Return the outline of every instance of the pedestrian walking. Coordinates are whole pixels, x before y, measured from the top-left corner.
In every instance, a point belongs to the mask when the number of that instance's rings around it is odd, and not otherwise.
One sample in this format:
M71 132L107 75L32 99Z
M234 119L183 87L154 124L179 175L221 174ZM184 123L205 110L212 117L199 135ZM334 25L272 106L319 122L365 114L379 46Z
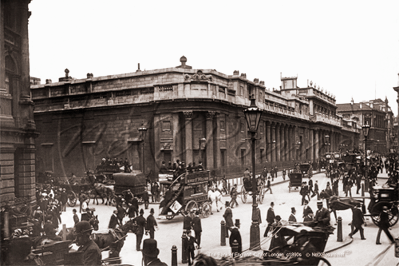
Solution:
M223 215L224 219L225 219L226 229L226 236L228 236L228 231L231 231L231 226L232 228L234 224L233 221L233 214L231 208L229 207L230 205L229 201L226 201L225 204L225 211Z
M231 248L231 252L234 258L235 257L239 257L242 252L242 240L240 232L238 227L237 226L233 226L231 232L231 234L229 239L229 243ZM234 250L234 245L236 245L237 250Z
M237 202L237 194L238 196L237 188L237 184L234 184L234 185L231 190L230 194L231 196L231 200L230 204L231 208L234 208L234 206L238 207L239 204Z
M118 205L117 208L117 215L119 222L119 224L122 224L123 218L125 217L126 213L125 209L121 206L123 205Z
M77 214L77 210L75 209L72 210L73 214L74 226L76 226L76 225L79 221L78 215Z
M366 238L364 236L364 230L362 226L365 223L364 216L358 205L356 205L352 210L352 220L351 225L356 229L352 231L349 235L351 238L358 232L356 231L360 231L361 240L366 240Z
M112 229L116 229L117 225L120 225L119 218L118 220L117 214L117 210L114 210L110 218L110 219L109 223L108 228Z
M390 224L389 223L389 219L388 208L387 206L383 206L383 209L379 217L380 217L380 221L378 225L379 229L377 236L376 243L377 245L381 244L380 239L381 233L383 230L392 243L395 243L393 237L389 231Z
M297 221L295 216L296 212L296 210L293 206L291 209L291 213L288 219L289 223L296 223Z
M140 209L140 215L133 220L137 223L136 240L136 250L139 251L141 250L141 244L144 232L145 232L146 219L143 217L144 213L144 209Z
M192 219L187 211L184 211L183 214L184 214L183 227L183 233L188 233L186 232L191 231L192 227Z
M199 245L198 244L196 238L191 235L191 230L190 230L188 231L187 232L187 251L188 265L193 265L194 260L195 256L194 252L195 250L195 244Z
M193 229L195 234L196 242L198 245L198 249L201 249L201 239L202 229L201 220L199 216L199 211L197 210L196 209L195 216L192 223L193 225Z
M66 192L66 190L64 187L61 192L60 199L62 206L62 211L65 212L66 210L66 205L68 200L68 196Z
M284 181L285 181L286 173L286 169L284 168L282 172L282 176Z
M148 232L149 234L151 239L154 239L155 231L155 227L158 231L158 226L156 221L153 215L154 215L154 210L155 209L151 208L149 216L147 217L146 228L146 236Z
M142 199L144 203L145 209L148 209L149 205L149 197L147 189L145 189L144 193L142 195Z
M301 197L302 195L301 206L303 206L307 196L310 201L309 194L309 190L307 184L306 186L306 182L303 182L301 186L300 193Z
M273 195L271 187L271 183L270 178L271 180L270 175L267 180L265 194L266 194L269 190L271 195L272 193Z
M269 230L273 229L272 228L272 225L275 221L274 204L274 202L272 202L271 201L270 206L267 212L266 220L268 224L266 229L264 233L264 237L267 237Z
M309 189L309 195L311 192L311 198L312 198L316 195L313 189L313 183L312 176L309 175L308 187Z

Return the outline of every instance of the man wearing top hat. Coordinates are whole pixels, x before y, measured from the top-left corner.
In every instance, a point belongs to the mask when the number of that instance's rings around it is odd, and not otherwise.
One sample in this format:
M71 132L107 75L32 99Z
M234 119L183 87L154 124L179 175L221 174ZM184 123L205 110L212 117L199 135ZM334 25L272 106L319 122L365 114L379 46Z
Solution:
M317 210L315 215L314 222L319 226L329 226L330 224L330 213L327 209L323 207L323 202L318 200L317 205L318 210Z
M242 253L242 240L241 235L239 229L239 223L238 225L236 221L236 224L232 227L231 234L229 239L229 243L231 248L231 252L233 253L233 256L238 255ZM237 245L237 250L234 250L234 241L236 241ZM239 254L235 254L236 251Z
M76 243L79 247L78 251L83 252L83 265L102 265L101 258L102 260L101 252L98 246L91 238L91 233L93 229L88 221L82 221L78 223L77 222L75 231L77 236Z
M383 206L383 209L381 213L380 214L380 221L378 225L379 229L377 236L376 242L377 246L381 244L380 239L381 232L384 231L392 243L395 243L394 239L390 232L389 231L390 224L389 223L389 219L388 208L387 206Z
M198 249L200 249L202 229L201 220L199 216L199 212L197 209L195 212L195 217L194 217L192 222L194 233L195 231L195 237L198 245Z
M136 239L136 250L138 251L142 250L140 248L145 228L146 223L146 219L143 217L144 213L144 209L140 209L140 215L133 220L137 223Z
M153 215L154 213L154 209L152 208L151 207L150 214L147 218L146 229L146 235L148 231L149 232L150 238L153 239L154 239L155 226L158 231L158 226L156 221Z
M366 238L364 236L364 230L362 227L362 226L365 222L363 213L362 212L359 207L361 206L357 204L353 209L352 212L352 226L356 228L355 229L354 231L352 227L352 232L348 236L352 238L353 235L357 233L357 231L360 231L360 235L362 240L366 240Z
M167 266L167 264L162 262L158 257L159 251L157 247L157 241L154 239L145 239L143 243L143 251L142 249L143 259L144 265L149 266Z

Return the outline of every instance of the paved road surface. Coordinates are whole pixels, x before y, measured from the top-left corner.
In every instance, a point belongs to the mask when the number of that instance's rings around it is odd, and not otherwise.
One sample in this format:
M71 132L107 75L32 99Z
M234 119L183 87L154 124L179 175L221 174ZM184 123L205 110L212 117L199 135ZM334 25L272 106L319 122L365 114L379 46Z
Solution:
M354 240L352 244L327 256L332 265L365 265L372 261L375 256L389 246L389 241L383 232L381 239L382 245L375 245L375 240L378 228L368 219L368 225L365 229L365 236L367 240L360 240L359 232L354 236ZM265 220L267 211L271 201L275 203L275 214L281 216L283 220L287 220L291 211L291 207L295 207L297 211L296 217L298 221L302 221L302 215L301 196L295 191L288 193L288 183L286 182L272 186L273 194L267 193L263 204L259 206L261 211L262 223L260 227L261 239L263 249L268 249L270 243L264 241L263 234L267 225ZM160 250L160 259L170 265L171 263L171 249L174 244L178 249L178 264L181 265L181 241L183 216L177 216L172 220L157 220L159 225L159 231L155 231L155 239L158 240L158 247ZM202 234L202 249L199 251L206 254L211 254L216 257L230 254L230 248L226 238L227 246L220 246L220 223L223 219L224 207L221 212L216 212L208 218L202 220L203 233ZM240 231L243 239L243 250L249 248L249 233L251 222L252 198L249 197L246 204L242 203L240 198L238 198L239 207L233 209L233 219L240 219L241 225ZM122 263L134 265L141 265L141 261L142 257L141 252L136 251L135 244L136 238L134 234L129 233L121 253ZM110 216L114 207L99 205L89 205L96 208L96 213L99 217L100 223L100 229L107 229ZM349 241L347 234L351 233L349 224L353 213L349 210L338 212L338 216L341 216L343 220L343 231L344 241ZM393 245L382 260L377 265L396 265L398 259L394 257ZM72 215L72 208L68 207L66 212L62 214L62 221L69 227L73 226ZM329 180L324 173L314 174L313 180L318 180L320 190L324 188ZM341 244L337 242L336 229L333 235L330 236L326 248L328 250ZM310 206L315 213L317 209L315 197L310 201ZM399 223L391 231L395 237L399 235ZM156 218L158 215L158 204L150 204L150 208L154 208ZM280 175L274 182L284 181ZM356 189L352 188L352 195L356 197ZM109 257L107 252L103 252L103 258ZM143 216L147 217L149 213L149 208ZM223 197L223 202L230 199L228 197ZM335 220L333 215L331 216L333 226ZM342 188L340 188L340 195L343 195Z

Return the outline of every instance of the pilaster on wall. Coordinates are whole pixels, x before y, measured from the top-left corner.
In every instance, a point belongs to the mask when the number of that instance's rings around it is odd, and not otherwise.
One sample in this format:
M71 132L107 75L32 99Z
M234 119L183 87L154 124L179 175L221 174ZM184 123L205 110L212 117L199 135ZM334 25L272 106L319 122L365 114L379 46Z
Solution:
M276 162L282 161L281 160L281 143L280 124L277 124L276 127L276 131L275 129L276 133Z
M266 147L267 161L270 162L272 161L272 144L271 131L271 127L269 122L267 122L266 125Z
M214 168L214 132L213 134L214 128L213 124L214 126L213 120L216 114L216 112L212 111L210 111L206 113L206 165L208 169L210 169Z
M272 155L271 158L273 163L276 162L276 128L274 124L271 127L271 133L272 137L271 135L272 147L271 151Z
M188 164L188 162L193 162L193 155L192 136L193 138L192 129L192 122L193 112L191 111L185 111L183 112L185 119L185 147L184 151L185 155L185 160Z

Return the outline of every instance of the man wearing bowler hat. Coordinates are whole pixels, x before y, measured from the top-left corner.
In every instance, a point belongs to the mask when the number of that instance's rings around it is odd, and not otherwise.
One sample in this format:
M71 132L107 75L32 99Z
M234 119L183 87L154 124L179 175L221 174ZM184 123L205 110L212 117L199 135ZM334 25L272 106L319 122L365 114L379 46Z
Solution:
M93 229L88 221L82 221L77 223L75 228L76 236L76 243L79 247L78 251L83 252L83 265L102 265L101 258L102 260L101 252L98 246L91 238L91 233Z
M138 251L142 250L140 249L141 243L145 229L146 224L146 220L143 216L144 214L144 210L142 209L140 209L140 215L134 219L134 220L137 224L138 225L136 233L136 250Z
M296 211L295 207L292 207L291 209L291 213L288 220L290 224L291 223L296 223L297 221L295 216L296 212Z
M143 243L143 250L142 248L143 259L144 265L149 266L167 266L167 264L162 262L158 257L159 251L157 247L157 241L154 239L145 239Z
M314 221L318 226L329 226L330 224L330 213L327 209L323 207L323 203L322 201L318 201L317 203L317 207L318 209L315 216Z

